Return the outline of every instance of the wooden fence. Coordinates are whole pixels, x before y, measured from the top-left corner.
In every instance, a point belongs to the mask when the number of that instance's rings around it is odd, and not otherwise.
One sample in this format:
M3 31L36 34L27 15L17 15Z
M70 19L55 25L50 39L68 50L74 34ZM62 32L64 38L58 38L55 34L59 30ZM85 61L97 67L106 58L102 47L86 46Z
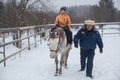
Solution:
M3 39L3 43L1 45L0 43L0 48L3 48L3 52L2 50L0 53L1 54L3 55L3 59L1 61L0 59L0 63L4 63L4 66L6 66L6 61L12 57L18 54L19 54L19 57L21 57L21 52L25 50L26 49L31 50L31 46L34 45L35 45L36 48L37 46L37 42L39 42L40 41L41 44L41 35L40 36L41 33L41 29L44 28L45 30L49 28L54 26L54 24L49 24L47 25L41 25L25 27L10 28L5 29L7 28L0 29L0 34L1 34ZM120 35L120 22L115 24L119 25L119 27L117 28L111 28L107 27L109 28L104 28L104 25L109 25L107 24L96 24L100 26L101 32L102 36L105 34L119 34ZM6 56L6 46L17 42L18 43L17 47L19 48L19 51L16 52L11 54L12 55ZM17 32L17 39L14 40L6 43L5 40L5 34L10 32L14 32L12 33ZM104 33L104 30L108 29L106 30L111 29L117 29L119 32L113 33ZM21 41L26 40L27 38L27 43L28 45L26 47L22 48L21 46L21 44L22 46ZM21 38L21 31L26 31L27 33L27 37ZM77 26L81 26L84 24L72 24L73 27ZM30 38L33 37L34 37L34 43L30 43ZM30 35L30 30L33 29L34 30L34 34ZM38 41L37 39L36 41L36 36L39 35L40 37ZM112 25L111 23L110 25Z
M12 57L18 54L19 54L19 57L21 57L21 52L26 49L31 50L31 46L34 45L35 45L36 48L37 46L37 42L41 41L41 34L40 36L41 32L42 27L43 28L47 28L49 26L45 25L38 25L38 26L24 27L13 28L9 28L5 29L7 28L1 29L0 30L0 34L2 35L3 41L3 42L0 46L0 48L3 48L3 51L0 52L3 56L3 58L4 59L0 60L0 63L4 62L4 66L6 66L6 60L7 60ZM16 52L11 54L12 55L6 56L6 46L17 42L19 44L17 46L20 50ZM9 32L14 32L12 33L17 32L17 37L18 35L17 39L14 40L6 43L5 40L5 34L7 33L11 33ZM25 40L26 38L27 40L28 45L26 47L22 48L21 45L22 45L21 41ZM27 33L27 37L21 38L21 31L26 31ZM33 37L34 37L34 43L30 43L30 38ZM30 35L30 29L33 29L34 30L34 34ZM40 39L38 40L36 40L36 36L39 35L40 37Z

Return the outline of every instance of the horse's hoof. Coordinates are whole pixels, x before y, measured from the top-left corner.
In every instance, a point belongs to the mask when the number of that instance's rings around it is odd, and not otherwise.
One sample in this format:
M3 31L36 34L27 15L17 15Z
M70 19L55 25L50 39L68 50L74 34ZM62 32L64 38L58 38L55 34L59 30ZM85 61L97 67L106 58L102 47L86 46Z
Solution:
M66 66L63 67L66 69L68 69L68 67Z
M54 76L58 76L56 73Z
M62 74L56 74L53 76L60 76Z
M64 65L62 66L66 69L68 69L67 65Z
M60 71L59 74L60 76L62 73L62 71Z

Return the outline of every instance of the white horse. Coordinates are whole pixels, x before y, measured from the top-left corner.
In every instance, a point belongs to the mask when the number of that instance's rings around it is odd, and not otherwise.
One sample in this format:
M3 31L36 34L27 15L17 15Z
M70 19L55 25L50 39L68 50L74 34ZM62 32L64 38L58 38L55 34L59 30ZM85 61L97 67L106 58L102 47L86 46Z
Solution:
M57 76L61 74L62 74L62 68L63 64L67 69L67 61L70 49L71 49L71 44L67 44L67 40L65 32L66 31L62 30L64 29L59 27L55 29L54 30L49 32L49 42L50 56L51 58L55 58L56 69L55 76ZM58 55L60 54L60 59L58 59ZM57 65L60 64L60 66Z

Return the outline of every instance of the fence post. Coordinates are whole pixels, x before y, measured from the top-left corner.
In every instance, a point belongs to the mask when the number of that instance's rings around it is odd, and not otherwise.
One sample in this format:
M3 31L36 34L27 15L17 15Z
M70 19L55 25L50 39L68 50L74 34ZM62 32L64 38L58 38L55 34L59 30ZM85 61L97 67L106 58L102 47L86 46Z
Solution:
M119 37L120 35L120 24L119 26Z
M42 44L42 37L41 28L39 28L40 36L40 44Z
M104 33L102 32L104 32L103 29L103 25L101 25L102 31L101 30L102 36L102 38Z
M28 50L30 50L30 37L28 37L28 47L29 45ZM27 35L30 36L29 31L29 29L27 29Z
M21 34L19 29L18 31L18 39L22 38L21 37ZM21 48L21 41L18 41L18 48Z
M34 39L35 43L35 47L37 47L37 43L36 39L37 35L36 32L37 34L36 28L34 28L34 36L35 34Z
M4 67L6 67L6 59L5 50L5 46L3 46L3 51L4 63ZM3 44L5 44L5 32L3 32Z
M20 30L19 28L17 32L18 39L20 39L21 39L21 35ZM18 43L18 47L20 50L21 46L21 41L19 40ZM19 54L19 57L21 57L21 51Z

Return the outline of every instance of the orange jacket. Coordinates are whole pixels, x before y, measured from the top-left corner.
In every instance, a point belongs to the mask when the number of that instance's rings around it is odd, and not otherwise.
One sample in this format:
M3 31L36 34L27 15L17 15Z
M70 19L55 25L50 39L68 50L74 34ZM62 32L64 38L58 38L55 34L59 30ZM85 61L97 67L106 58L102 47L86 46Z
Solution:
M71 23L71 21L70 17L66 14L64 15L60 14L56 17L55 24L55 25L59 25L61 27L66 27L66 26L70 27Z

